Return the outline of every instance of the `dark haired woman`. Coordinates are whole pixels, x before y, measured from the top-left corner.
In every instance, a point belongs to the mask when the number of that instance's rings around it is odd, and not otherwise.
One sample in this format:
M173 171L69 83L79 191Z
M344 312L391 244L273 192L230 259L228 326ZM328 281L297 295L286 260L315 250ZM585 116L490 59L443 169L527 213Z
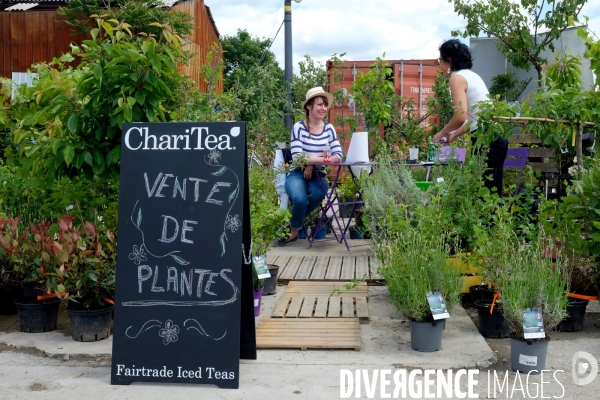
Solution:
M332 125L324 120L329 106L333 101L332 95L326 92L320 86L308 90L303 106L307 118L297 123L293 127L291 137L291 149L292 157L296 159L303 158L310 162L323 162L324 150L329 149L330 155L330 162L340 162L342 158L342 153L335 129ZM326 194L317 174L321 174L322 178L325 179L326 171L324 166L307 165L303 168L297 168L291 171L286 178L285 189L292 202L290 225L290 235L287 241L280 242L280 246L297 240L299 231L303 226L304 220L307 214L316 209Z
M489 91L480 76L471 70L473 62L469 47L456 39L451 39L443 43L439 48L440 56L438 63L445 78L449 78L449 83L455 110L453 117L433 138L434 142L443 142L450 143L460 136L467 132L474 132L477 128L478 117L477 113L478 109L477 103L488 99ZM498 137L490 146L486 161L487 166L491 173L491 180L485 177L485 185L491 190L495 187L498 194L502 196L503 172L503 166L508 148L508 143L506 139Z

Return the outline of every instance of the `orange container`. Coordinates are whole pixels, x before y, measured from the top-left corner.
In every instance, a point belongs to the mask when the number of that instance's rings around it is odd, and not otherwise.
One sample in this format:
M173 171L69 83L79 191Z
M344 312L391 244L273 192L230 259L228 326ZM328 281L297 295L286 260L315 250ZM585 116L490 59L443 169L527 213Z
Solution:
M435 83L435 79L440 72L437 63L437 59L428 59L424 60L388 60L393 72L392 77L396 94L405 97L412 97L422 117L427 114L427 98L434 96L432 88ZM332 93L341 88L352 94L351 90L355 77L362 73L367 73L375 61L348 61L334 68L333 63L329 60L326 64L329 81L329 91ZM351 99L350 102L346 101L342 104L334 104L329 111L328 120L334 123L340 116L357 118L354 103ZM339 124L335 124L341 140L351 131L347 125L343 127ZM342 82L336 82L335 75L340 73L344 76ZM349 145L349 140L345 140L345 152ZM430 120L434 121L432 116L422 124L428 124ZM379 130L383 135L383 126L379 126ZM361 129L361 125L359 120L359 132Z

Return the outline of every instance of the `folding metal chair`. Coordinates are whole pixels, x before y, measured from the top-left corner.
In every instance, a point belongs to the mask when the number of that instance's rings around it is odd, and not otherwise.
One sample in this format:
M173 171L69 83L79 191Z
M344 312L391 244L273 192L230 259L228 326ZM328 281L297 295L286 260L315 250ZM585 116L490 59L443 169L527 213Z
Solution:
M462 168L466 159L466 152L467 152L465 148L461 148L449 146L444 146L440 148L438 154L438 158L443 157L449 158L453 156L460 162ZM429 177L431 168L432 167L428 165L426 177L426 182L428 182Z
M524 168L527 163L529 148L527 147L522 147L518 148L509 148L503 166L504 169L509 168L519 168L519 174L516 189L513 197L517 195L519 191L521 178L523 173Z

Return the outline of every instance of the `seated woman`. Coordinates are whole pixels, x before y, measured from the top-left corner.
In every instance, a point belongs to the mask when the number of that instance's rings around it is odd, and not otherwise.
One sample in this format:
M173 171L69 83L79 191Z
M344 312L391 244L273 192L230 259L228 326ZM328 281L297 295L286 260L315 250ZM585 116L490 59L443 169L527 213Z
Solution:
M307 118L297 123L293 127L291 137L291 151L294 159L305 159L305 166L301 168L296 168L289 173L285 182L285 189L292 202L290 226L290 237L285 241L279 243L283 245L297 240L300 229L302 229L305 218L310 212L316 209L326 194L317 174L321 174L323 180L326 175L325 166L318 166L308 165L312 163L324 162L323 151L329 149L330 155L330 162L340 162L342 158L342 153L335 129L332 125L324 120L329 106L333 101L332 95L326 92L320 86L308 90L303 107Z

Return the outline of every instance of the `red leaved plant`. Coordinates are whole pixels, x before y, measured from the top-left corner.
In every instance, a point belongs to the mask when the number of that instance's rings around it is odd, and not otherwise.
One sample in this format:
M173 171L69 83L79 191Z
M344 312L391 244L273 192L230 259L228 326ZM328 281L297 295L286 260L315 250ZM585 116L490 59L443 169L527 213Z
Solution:
M87 221L81 226L73 226L74 216L66 216L58 219L59 228L55 235L52 247L52 256L54 268L50 281L56 295L67 303L68 308L87 309L96 309L106 307L108 304L105 299L114 299L116 248L114 233Z

